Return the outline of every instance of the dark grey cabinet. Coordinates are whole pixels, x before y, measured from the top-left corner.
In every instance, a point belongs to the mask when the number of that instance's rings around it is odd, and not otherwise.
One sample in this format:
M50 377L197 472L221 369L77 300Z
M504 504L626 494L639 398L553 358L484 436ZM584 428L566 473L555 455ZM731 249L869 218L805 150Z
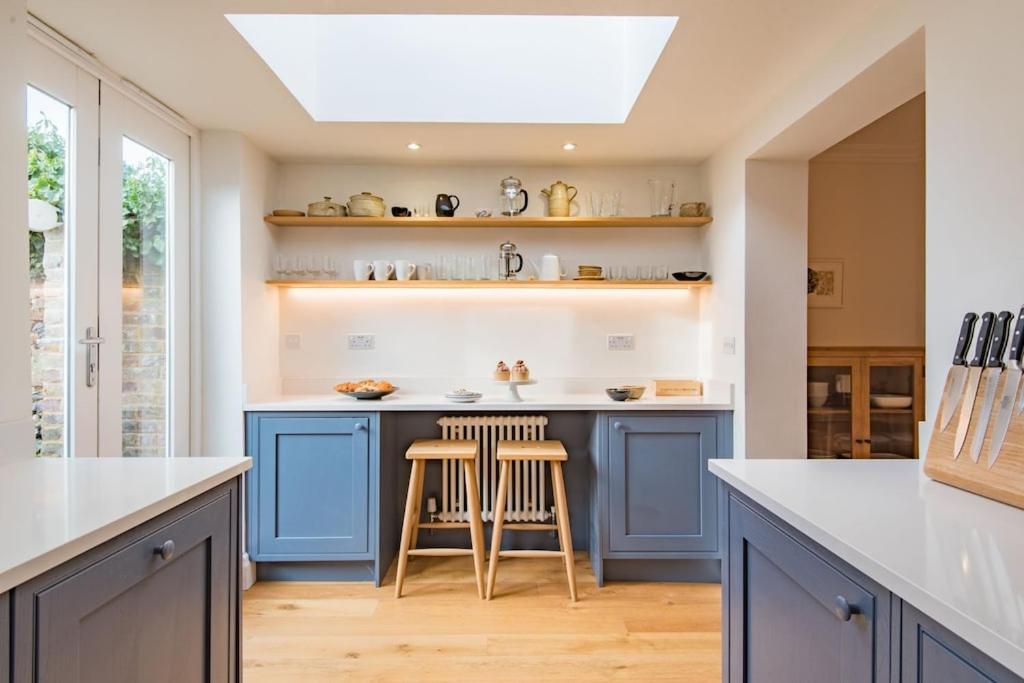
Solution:
M608 552L668 552L713 551L717 549L716 481L707 468L707 460L718 456L716 418L711 416L640 416L632 415L610 415L608 423L608 540Z
M889 680L889 649L891 598L889 592L850 567L767 518L731 493L728 502L728 547L723 574L723 601L726 650L724 679L732 683L751 681L833 681L837 683L856 683Z
M16 588L13 592L13 683L53 683L75 681L79 683L178 682L223 682L239 680L239 623L238 578L239 555L238 484L232 481Z
M371 514L376 505L375 469L371 460L371 418L367 415L336 414L332 415L259 415L256 432L249 435L255 462L252 487L250 553L256 561L323 561L335 559L371 559Z
M909 604L903 602L902 611L900 668L902 683L1019 683L1022 679L978 651L961 638L931 619Z

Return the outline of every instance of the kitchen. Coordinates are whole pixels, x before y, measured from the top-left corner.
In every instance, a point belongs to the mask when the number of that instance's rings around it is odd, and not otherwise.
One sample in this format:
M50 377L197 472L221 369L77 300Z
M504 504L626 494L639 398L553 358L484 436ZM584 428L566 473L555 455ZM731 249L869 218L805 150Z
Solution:
M124 1L3 0L1 93L10 106L1 119L3 223L30 226L0 234L0 308L12 322L0 338L6 369L0 383L0 538L0 680L451 680L464 678L606 680L1021 680L1024 663L1020 419L1013 411L1020 297L1015 179L1021 177L1019 91L1004 74L1024 59L1013 30L1024 18L1014 2L856 2L710 3L657 0L639 9L619 3L524 3L513 12L482 2L181 3L150 7ZM888 407L915 430L898 459L817 459L808 419L836 407L809 387L809 324L808 265L842 255L817 251L808 162L926 91L922 359L912 407ZM855 370L830 374L827 391L870 399ZM964 236L991 248L986 259L964 260ZM966 311L979 317L971 335L959 333ZM29 212L25 213L25 142L29 148ZM861 284L848 267L848 293Z

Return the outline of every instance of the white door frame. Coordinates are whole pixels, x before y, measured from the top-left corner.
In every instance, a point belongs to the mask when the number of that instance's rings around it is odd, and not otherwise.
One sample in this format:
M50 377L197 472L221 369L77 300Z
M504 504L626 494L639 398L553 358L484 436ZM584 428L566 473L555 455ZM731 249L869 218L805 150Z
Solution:
M65 270L67 317L65 323L65 389L68 400L66 411L65 453L77 457L95 457L98 453L98 394L96 386L86 386L86 346L79 343L88 328L98 329L98 192L99 82L94 76L33 41L27 41L26 66L28 84L72 107L69 139L67 145L69 160L65 193L65 235L67 255Z

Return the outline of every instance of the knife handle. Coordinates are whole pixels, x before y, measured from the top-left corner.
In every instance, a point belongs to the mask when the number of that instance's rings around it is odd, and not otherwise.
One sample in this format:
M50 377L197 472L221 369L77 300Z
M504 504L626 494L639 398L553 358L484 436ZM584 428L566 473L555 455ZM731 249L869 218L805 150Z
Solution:
M969 350L970 343L974 334L974 329L979 317L975 312L968 312L964 317L955 349L953 361L953 365L962 366L967 366L967 354Z
M987 362L985 367L992 368L1004 368L1003 357L1005 352L1010 323L1013 317L1012 313L1008 311L1003 311L998 314L996 319Z
M1022 307L1017 318L1017 323L1010 341L1009 361L1019 366L1024 355L1024 307Z
M981 317L981 324L975 349L975 354L969 364L972 367L983 367L987 357L993 327L995 318L995 314L991 312L985 312Z

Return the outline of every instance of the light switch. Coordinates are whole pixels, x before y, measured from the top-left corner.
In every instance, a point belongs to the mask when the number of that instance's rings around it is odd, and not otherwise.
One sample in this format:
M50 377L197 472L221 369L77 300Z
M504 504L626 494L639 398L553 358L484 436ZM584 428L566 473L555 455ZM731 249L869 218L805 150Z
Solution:
M288 350L301 350L301 335L292 333L285 335L285 348Z

